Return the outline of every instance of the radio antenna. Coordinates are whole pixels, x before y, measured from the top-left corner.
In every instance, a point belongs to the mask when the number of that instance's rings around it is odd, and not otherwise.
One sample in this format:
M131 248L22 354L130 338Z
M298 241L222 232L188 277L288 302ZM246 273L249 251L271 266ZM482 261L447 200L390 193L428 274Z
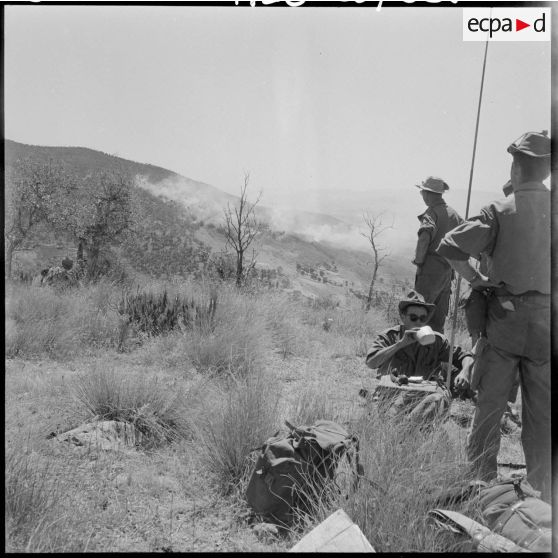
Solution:
M489 41L487 37L485 44L484 56L479 96L473 148L466 205L465 216L466 220L469 215L469 211L473 177L476 151L480 118L487 58L487 54ZM450 348L446 384L449 391L451 383L451 375L455 336L457 318L457 314L459 303L459 297L461 281L461 276L457 274L456 289L453 306L453 314L451 324Z

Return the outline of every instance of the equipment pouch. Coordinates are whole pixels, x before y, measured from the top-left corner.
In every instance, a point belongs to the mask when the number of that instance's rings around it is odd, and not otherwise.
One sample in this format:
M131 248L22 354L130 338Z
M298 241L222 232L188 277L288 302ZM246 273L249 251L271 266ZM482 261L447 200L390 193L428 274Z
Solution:
M464 308L466 325L470 335L474 340L480 336L486 336L486 324L487 320L489 299L493 294L487 289L481 291L472 289L467 297L462 302L462 307Z
M488 296L488 307L490 312L495 318L500 319L505 318L506 314L510 309L503 305L510 299L503 299L499 296L497 296L492 290Z

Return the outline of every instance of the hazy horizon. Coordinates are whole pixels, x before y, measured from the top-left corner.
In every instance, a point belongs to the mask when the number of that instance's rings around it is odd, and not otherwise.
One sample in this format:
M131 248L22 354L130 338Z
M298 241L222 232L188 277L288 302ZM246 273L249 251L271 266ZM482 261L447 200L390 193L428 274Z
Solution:
M350 4L328 8L172 6L34 6L5 6L4 33L5 137L33 145L81 146L162 167L237 195L246 169L251 172L251 192L263 191L262 204L298 207L301 199L321 213L320 191L365 192L391 189L404 196L429 175L442 176L455 191L468 186L484 44L462 41L462 8L444 7L365 8ZM492 190L498 194L510 171L506 146L527 130L550 129L550 43L490 43L473 186L473 191Z

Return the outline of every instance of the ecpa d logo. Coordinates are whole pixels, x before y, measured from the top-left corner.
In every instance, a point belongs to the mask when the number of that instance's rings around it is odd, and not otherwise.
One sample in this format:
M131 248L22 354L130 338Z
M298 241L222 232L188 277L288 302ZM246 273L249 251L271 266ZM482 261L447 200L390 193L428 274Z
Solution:
M549 41L551 34L550 30L551 22L551 8L463 8L463 41Z

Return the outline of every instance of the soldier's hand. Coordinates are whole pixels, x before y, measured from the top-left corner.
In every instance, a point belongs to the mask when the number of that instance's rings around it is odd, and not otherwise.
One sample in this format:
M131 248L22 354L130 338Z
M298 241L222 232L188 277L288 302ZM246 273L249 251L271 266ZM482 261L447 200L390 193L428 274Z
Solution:
M491 281L488 277L481 274L477 272L477 274L473 280L470 283L471 288L478 290L481 290L485 288L495 287L499 285Z
M470 385L469 379L467 373L466 375L463 371L459 373L455 379L455 387L462 391L469 389Z
M410 345L417 342L417 339L416 332L418 328L414 328L405 330L405 332L401 338L399 342L402 347L407 347L405 346Z

